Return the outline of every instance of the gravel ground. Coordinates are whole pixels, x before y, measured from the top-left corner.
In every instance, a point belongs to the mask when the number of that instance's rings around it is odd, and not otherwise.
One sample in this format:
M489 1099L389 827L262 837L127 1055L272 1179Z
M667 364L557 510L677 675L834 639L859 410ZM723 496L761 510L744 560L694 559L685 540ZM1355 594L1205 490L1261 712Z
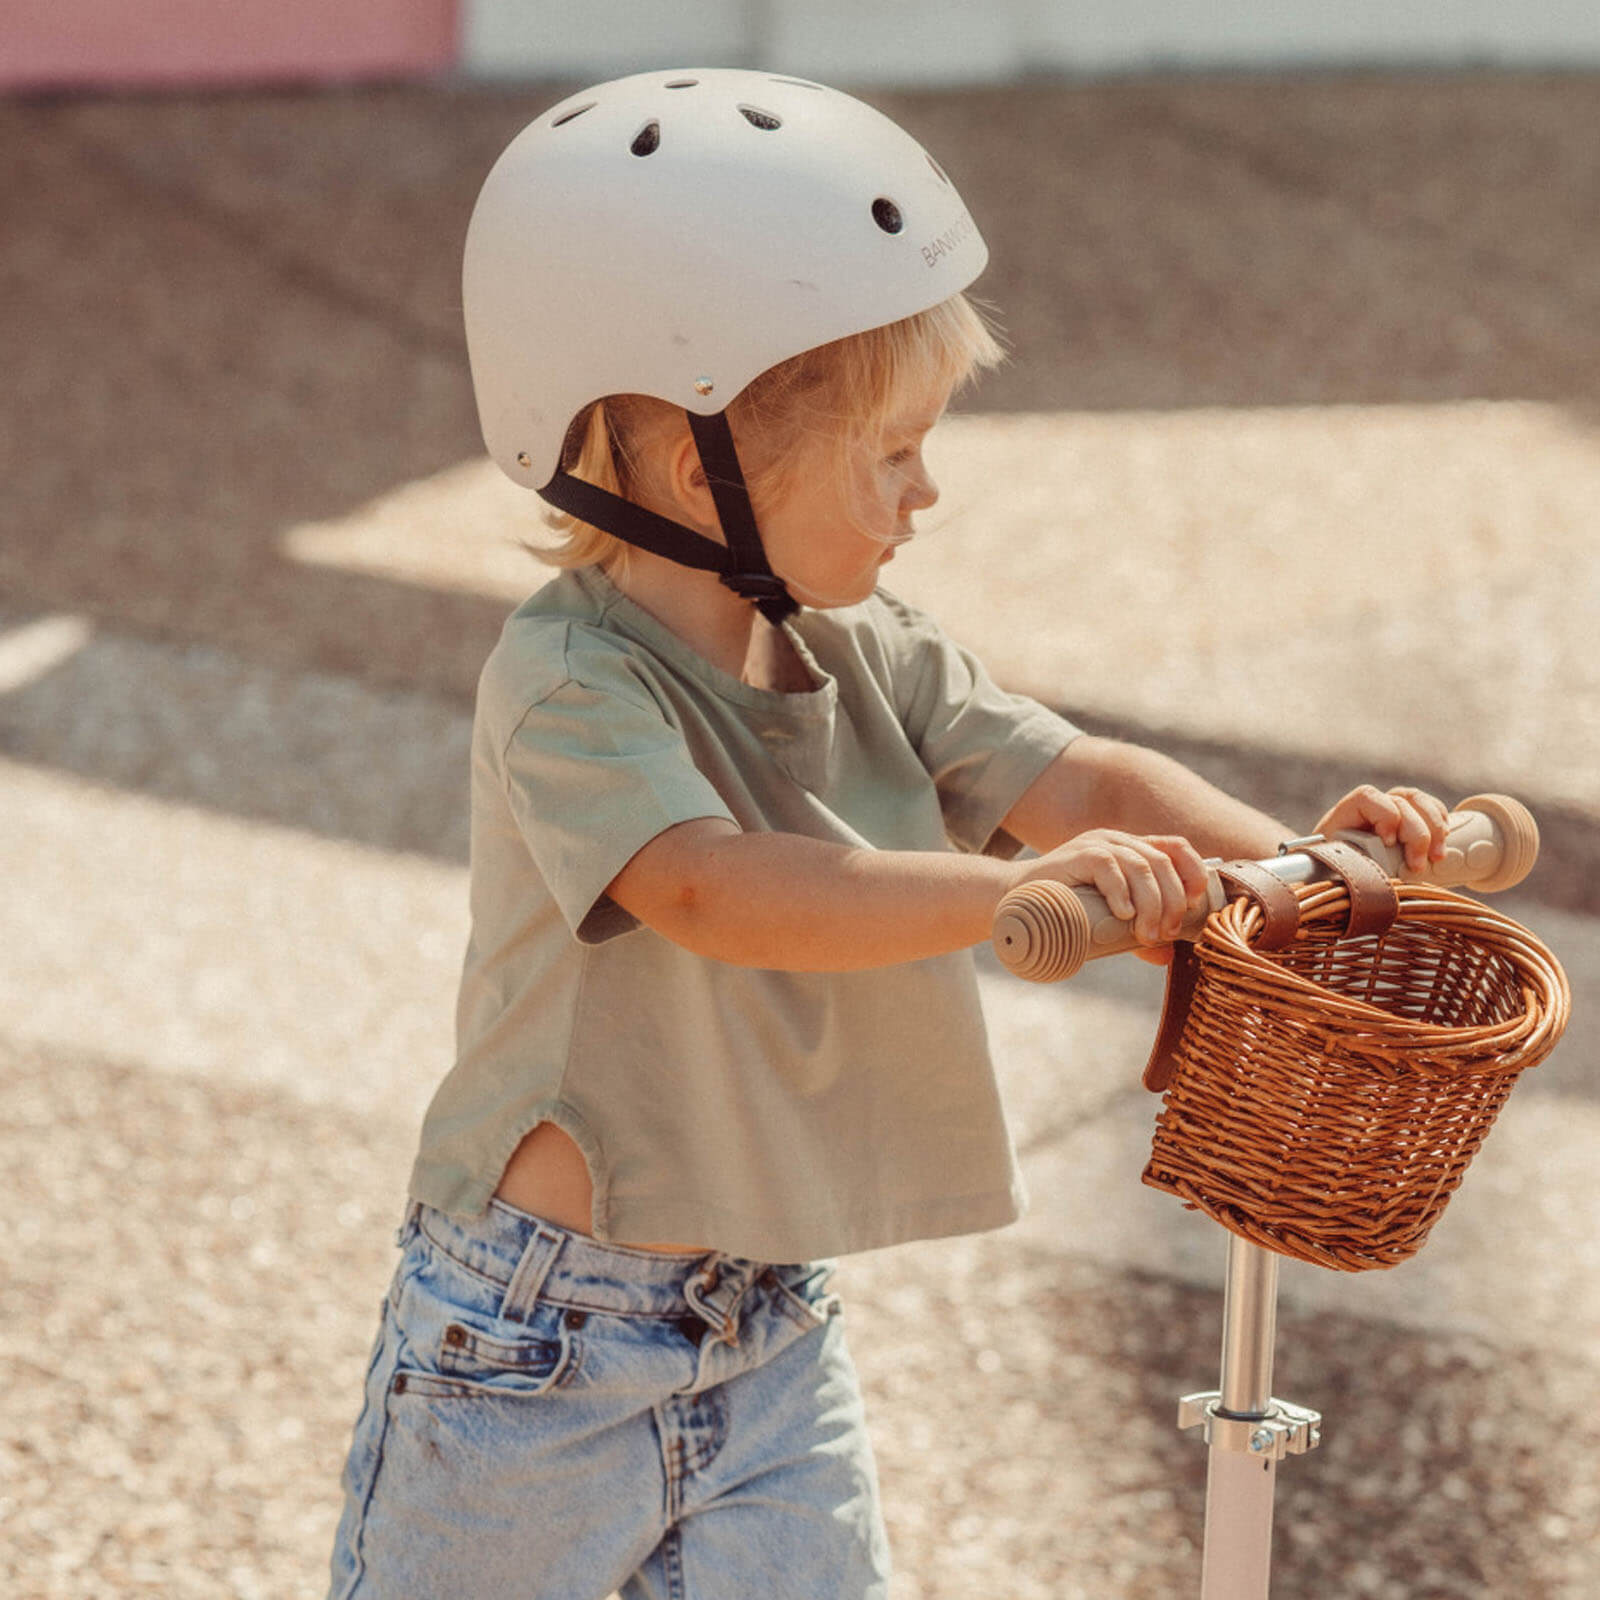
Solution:
M99 1060L0 1050L0 1168L14 1225L0 1307L0 1361L12 1379L0 1431L1 1591L17 1600L105 1600L113 1595L278 1600L319 1595L337 1504L335 1484L390 1256L389 1240L411 1133L402 1123ZM1204 1453L1170 1425L1176 1393L1208 1382L1221 1325L1217 1295L1022 1247L1002 1235L919 1245L849 1262L841 1276L873 1424L899 1572L895 1600L963 1600L977 1594L1163 1600L1196 1587ZM1327 1444L1280 1474L1275 1596L1386 1600L1577 1600L1600 1591L1600 1480L1572 1463L1600 1459L1593 1367L1463 1336L1420 1336L1346 1316L1283 1317L1279 1390L1331 1413Z
M464 907L462 763L472 683L527 569L503 535L526 527L482 463L459 336L458 243L475 186L504 141L558 88L3 101L0 365L0 466L8 486L0 604L0 1174L9 1217L0 1282L0 1594L20 1600L317 1596L418 1108L443 1067ZM938 530L894 574L1004 672L1108 731L1151 738L1262 805L1307 818L1352 778L1388 774L1520 792L1546 825L1546 851L1526 890L1571 964L1580 1013L1563 1051L1517 1099L1419 1269L1282 1297L1277 1392L1325 1411L1326 1444L1279 1475L1277 1600L1593 1600L1600 1592L1600 1350L1582 1307L1593 1303L1600 865L1595 617L1600 77L1492 75L1049 84L875 97L941 155L973 200L996 261L983 291L1001 305L1018 353L952 433ZM984 1596L1162 1600L1196 1591L1205 1455L1172 1426L1175 1396L1214 1381L1221 1307L1180 1212L1130 1202L1143 1109L1128 1092L1154 1012L1144 969L1070 985L1071 1051L1058 1000L1016 985L997 1007L1009 1099L1040 1204L1021 1228L848 1262L840 1275L877 1441L903 1600ZM1321 601L1264 635L1284 585L1314 587Z

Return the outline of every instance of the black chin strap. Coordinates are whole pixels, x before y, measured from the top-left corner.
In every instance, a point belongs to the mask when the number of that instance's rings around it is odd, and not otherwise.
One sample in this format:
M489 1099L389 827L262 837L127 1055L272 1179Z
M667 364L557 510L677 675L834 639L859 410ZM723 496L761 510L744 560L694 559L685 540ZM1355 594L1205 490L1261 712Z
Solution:
M728 564L720 580L734 592L752 600L766 618L776 626L799 609L782 581L772 571L766 557L725 412L704 417L689 411L688 418L728 547Z
M560 469L538 493L551 505L630 544L683 566L718 573L721 583L751 602L776 626L800 608L767 562L726 416L722 413L704 417L689 411L688 420L727 543L722 546L682 524L648 510Z

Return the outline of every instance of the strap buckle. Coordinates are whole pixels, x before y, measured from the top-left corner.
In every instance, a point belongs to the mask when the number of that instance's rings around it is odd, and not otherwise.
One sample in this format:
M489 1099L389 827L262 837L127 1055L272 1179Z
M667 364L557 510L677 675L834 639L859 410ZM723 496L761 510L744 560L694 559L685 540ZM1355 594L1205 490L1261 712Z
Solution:
M745 572L725 572L719 575L719 581L741 597L756 600L787 597L788 592L782 580L771 573Z

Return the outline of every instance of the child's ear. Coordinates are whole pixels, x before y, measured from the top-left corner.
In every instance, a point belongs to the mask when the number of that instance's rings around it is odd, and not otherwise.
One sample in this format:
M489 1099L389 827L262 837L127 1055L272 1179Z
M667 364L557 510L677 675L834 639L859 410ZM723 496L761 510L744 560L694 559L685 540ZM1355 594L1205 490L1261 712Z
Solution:
M719 542L723 542L715 505L693 437L686 428L671 446L666 463L666 487L673 504L673 512L678 519Z

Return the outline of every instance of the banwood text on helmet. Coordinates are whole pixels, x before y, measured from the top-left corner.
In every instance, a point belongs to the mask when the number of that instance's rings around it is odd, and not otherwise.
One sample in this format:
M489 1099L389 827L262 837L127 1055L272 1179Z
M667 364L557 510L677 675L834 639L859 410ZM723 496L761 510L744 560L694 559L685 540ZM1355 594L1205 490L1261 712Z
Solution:
M508 477L583 520L677 562L711 571L777 621L796 606L766 563L724 415L727 404L761 372L805 350L927 310L972 283L987 262L987 249L954 186L920 145L883 115L844 93L780 75L727 69L645 72L570 96L529 125L501 155L480 192L468 231L462 275L467 343L482 428L489 452ZM586 404L614 393L644 393L685 408L713 491L728 548L562 472L559 455L568 425Z

